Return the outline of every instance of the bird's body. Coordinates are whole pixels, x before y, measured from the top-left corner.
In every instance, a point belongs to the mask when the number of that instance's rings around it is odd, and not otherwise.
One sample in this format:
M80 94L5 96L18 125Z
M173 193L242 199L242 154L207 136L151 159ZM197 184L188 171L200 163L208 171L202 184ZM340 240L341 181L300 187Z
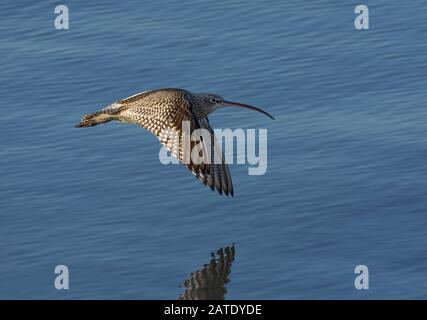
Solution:
M219 193L233 196L233 187L230 172L214 136L213 129L209 126L208 114L225 105L233 105L257 110L271 116L259 109L248 105L226 101L217 95L192 93L182 89L166 88L143 92L118 101L99 111L83 116L82 121L75 127L87 127L94 126L114 120L126 123L133 123L145 128L158 137L161 143L199 179L213 190L216 189ZM204 141L201 153L205 156L211 154L210 160L197 163L184 161L186 151L184 147L183 121L189 121L191 131L198 129L205 129L210 133L211 143L207 144ZM192 140L191 147L196 143Z

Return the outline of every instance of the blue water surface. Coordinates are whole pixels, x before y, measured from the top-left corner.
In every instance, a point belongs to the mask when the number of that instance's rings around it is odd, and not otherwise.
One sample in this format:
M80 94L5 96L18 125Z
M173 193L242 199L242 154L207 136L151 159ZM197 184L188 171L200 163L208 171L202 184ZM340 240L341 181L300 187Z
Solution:
M235 243L236 254L227 286L227 299L362 299L427 298L427 55L427 5L424 1L366 0L370 13L370 30L354 30L354 8L360 1L321 0L317 1L170 0L164 1L13 1L7 0L0 3L0 271L0 298L17 299L176 299L184 290L178 286L191 273L209 260L210 251ZM250 111L238 109L219 110L209 118L216 128L268 128L268 170L264 176L248 176L248 165L231 165L236 197L226 198L210 191L181 166L164 166L158 161L159 144L155 137L139 127L114 123L87 129L72 128L81 116L140 91L162 87L180 87L196 92L215 92L228 99L259 105L276 117L275 121ZM61 263L69 266L70 290L54 289L54 268ZM55 5L68 5L70 16L69 30L54 29ZM361 263L369 268L369 290L354 289L354 268Z

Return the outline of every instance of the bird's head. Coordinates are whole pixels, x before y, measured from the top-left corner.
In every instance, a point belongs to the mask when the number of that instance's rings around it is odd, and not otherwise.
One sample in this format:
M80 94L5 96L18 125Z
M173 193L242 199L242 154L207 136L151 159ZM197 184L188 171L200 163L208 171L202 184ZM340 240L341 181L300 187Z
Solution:
M219 108L226 107L237 107L244 108L257 111L266 115L274 120L274 117L265 111L257 107L246 104L230 101L226 100L220 96L216 94L206 93L202 93L197 95L198 96L203 107L207 109L207 114L211 113Z

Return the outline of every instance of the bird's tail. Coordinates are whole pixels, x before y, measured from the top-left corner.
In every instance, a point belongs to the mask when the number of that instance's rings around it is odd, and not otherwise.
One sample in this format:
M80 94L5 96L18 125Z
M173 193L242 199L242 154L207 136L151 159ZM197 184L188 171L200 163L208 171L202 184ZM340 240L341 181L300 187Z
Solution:
M75 126L76 128L85 127L90 127L109 122L109 121L114 120L114 116L110 113L105 112L101 110L101 111L96 112L91 114L84 115L82 118L81 122L77 123Z
M105 123L114 120L120 120L119 112L128 107L119 102L115 102L107 107L94 113L84 115L79 123L75 125L76 128L85 127L90 127Z

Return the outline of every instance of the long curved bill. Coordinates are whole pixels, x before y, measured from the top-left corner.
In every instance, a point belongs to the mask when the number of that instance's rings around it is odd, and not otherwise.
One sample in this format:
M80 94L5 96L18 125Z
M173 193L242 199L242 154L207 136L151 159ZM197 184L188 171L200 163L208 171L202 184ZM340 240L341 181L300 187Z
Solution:
M265 115L274 120L274 117L265 111L259 108L249 105L241 103L229 101L223 101L223 104L233 106L244 108L257 111L264 114Z

